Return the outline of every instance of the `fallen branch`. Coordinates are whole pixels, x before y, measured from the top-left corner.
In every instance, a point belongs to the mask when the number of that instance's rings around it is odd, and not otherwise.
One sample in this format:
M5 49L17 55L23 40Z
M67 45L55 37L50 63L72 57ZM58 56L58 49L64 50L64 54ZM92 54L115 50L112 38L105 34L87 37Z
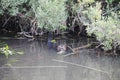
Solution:
M88 45L80 46L82 47L73 48L69 46L66 46L74 52L80 49L86 48L91 46L91 44L86 44Z
M91 46L89 43L88 45L80 46L82 47L73 48L69 46L66 46L73 52L65 55L64 56L64 57L72 55L79 54L79 51L78 50L85 48L87 48Z

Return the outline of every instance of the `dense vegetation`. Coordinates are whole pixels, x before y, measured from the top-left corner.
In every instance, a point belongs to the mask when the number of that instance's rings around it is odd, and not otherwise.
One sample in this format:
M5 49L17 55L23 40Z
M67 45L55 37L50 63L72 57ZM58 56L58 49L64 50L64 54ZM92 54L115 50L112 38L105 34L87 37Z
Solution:
M119 0L34 0L1 0L0 3L0 14L2 18L5 18L1 20L0 28L1 30L5 28L7 26L8 29L9 25L7 25L8 22L13 20L15 24L11 26L16 29L14 30L20 29L20 32L26 36L29 37L33 37L33 35L40 35L43 33L45 33L45 30L53 31L57 30L58 32L62 30L66 30L66 29L70 30L74 32L76 26L78 26L79 30L77 34L77 35L81 34L83 29L87 29L86 30L89 36L95 35L96 38L99 42L99 46L103 46L101 47L105 50L109 50L119 48L120 42L120 4Z
M7 15L11 15L6 21L5 19L5 23L11 16L17 16L19 19L19 26L22 32L28 30L29 27L30 29L29 31L33 34L37 34L37 31L38 27L42 29L44 28L48 30L48 29L51 30L60 29L64 29L66 28L65 23L66 18L67 18L65 10L65 0L59 0L61 1L55 0L39 0L35 1L31 0L18 0L20 1L14 0L1 0L1 12L0 10L1 15L5 15L5 17L7 13Z

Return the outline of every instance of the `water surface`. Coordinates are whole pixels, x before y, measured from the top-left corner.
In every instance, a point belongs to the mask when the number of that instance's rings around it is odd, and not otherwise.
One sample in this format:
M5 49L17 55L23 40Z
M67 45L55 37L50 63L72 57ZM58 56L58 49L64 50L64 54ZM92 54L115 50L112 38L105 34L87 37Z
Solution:
M80 50L80 54L78 55L73 55L65 57L62 55L58 55L55 49L50 49L47 47L47 43L48 42L44 41L37 40L29 42L27 39L3 39L1 40L5 42L13 49L18 51L22 51L25 53L22 55L17 55L11 56L7 59L5 59L1 54L0 59L0 80L120 80L120 58L118 57L104 56L97 57L97 55L95 51L90 49L86 49ZM90 39L85 39L81 38L79 39L75 39L63 40L69 45L73 45L71 46L76 47L84 45L89 43L93 41Z

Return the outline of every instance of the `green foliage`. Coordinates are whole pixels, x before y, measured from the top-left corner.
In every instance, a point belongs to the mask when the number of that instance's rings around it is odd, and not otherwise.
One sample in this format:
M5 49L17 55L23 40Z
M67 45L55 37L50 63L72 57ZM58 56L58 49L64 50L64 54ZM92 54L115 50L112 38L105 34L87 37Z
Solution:
M112 49L112 47L114 47L118 45L120 45L120 13L119 8L120 6L114 8L110 8L110 6L103 12L101 9L101 3L98 3L94 4L95 1L93 0L77 0L77 2L76 4L74 0L69 0L67 1L67 5L65 4L66 0L1 0L0 3L0 15L1 15L5 13L12 15L16 15L18 13L24 13L25 15L25 17L32 17L32 19L36 19L38 25L35 25L41 28L44 28L52 31L56 29L61 29L65 30L66 28L65 22L67 17L66 11L66 8L73 7L71 8L70 9L72 14L71 19L75 19L74 18L76 14L78 19L82 24L87 26L87 32L89 35L94 34L95 34L98 41L103 45L104 45L103 49L106 50ZM12 54L10 50L9 52L9 48L7 45L2 48L0 48L3 54L5 52L7 57L9 54ZM109 4L110 4L114 1L119 1L117 0L108 0ZM106 16L103 14L107 14Z
M120 16L119 12L118 8L119 10L119 5L117 6L116 4L116 7L110 9L106 9L106 10L104 13L101 9L101 3L94 3L94 0L83 0L85 1L80 1L78 4L74 5L73 6L73 11L79 15L81 16L77 18L81 19L80 20L80 21L82 24L87 26L87 28L86 29L88 34L90 35L95 34L95 35L97 39L103 47L104 50L111 50L113 47L115 50L116 46L120 45ZM112 1L114 0L110 0Z
M3 10L0 8L0 15L4 14L3 13Z
M8 45L4 43L0 43L0 54L4 54L6 57L7 59L10 55L21 54L19 55L23 54L23 52L19 52L11 50Z
M83 14L88 16L86 16L87 18L85 19L89 19L87 30L88 34L95 34L98 41L100 41L101 44L104 45L103 49L105 50L109 50L118 45L120 45L120 24L119 19L117 13L116 13L112 11L111 10L111 15L103 16L101 15L102 13L101 9L100 11L101 6L100 3L96 3L96 6L92 6L83 11ZM104 18L105 17L107 17L107 20ZM100 19L103 17L104 19Z
M111 3L115 0L106 0L110 3Z
M90 4L94 2L96 0L82 0L81 3L85 5L86 4Z
M69 30L75 31L74 30L75 26L79 26L79 30L80 29L78 34L81 34L84 26L83 25L82 21L87 22L81 19L84 19L82 18L83 16L82 17L81 13L84 9L84 8L89 6L90 4L94 2L94 0L67 0L66 4L67 2L67 9L68 13L67 24L69 28Z
M5 11L8 11L8 14L12 15L16 15L20 10L20 7L22 4L27 2L27 0L1 0L1 9Z
M10 50L9 49L8 45L4 46L6 47L0 48L0 53L3 54L8 58L9 55L13 55L12 51Z
M40 0L36 2L32 2L31 4L32 8L35 13L35 17L36 17L38 21L38 25L40 28L44 28L43 27L49 30L61 29L60 28L62 27L63 29L65 25L65 21L67 16L66 17L65 6L65 0Z
M52 30L60 28L61 29L65 29L65 25L66 27L65 22L67 17L66 14L65 9L66 3L65 5L65 0L1 0L0 5L1 3L0 10L0 14L3 14L4 12L9 14L11 15L15 15L19 13L25 14L25 18L26 16L29 17L36 18L37 20L38 27L43 28L43 27L49 30Z

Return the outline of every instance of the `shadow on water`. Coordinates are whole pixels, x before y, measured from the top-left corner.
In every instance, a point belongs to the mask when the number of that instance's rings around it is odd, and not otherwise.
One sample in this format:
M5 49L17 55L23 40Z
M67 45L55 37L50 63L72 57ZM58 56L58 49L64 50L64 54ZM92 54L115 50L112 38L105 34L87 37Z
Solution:
M88 49L84 49L80 50L80 54L78 55L73 55L65 57L62 55L58 55L56 50L48 47L47 41L42 41L38 40L30 42L26 39L21 39L23 40L17 39L6 39L8 40L2 39L2 41L6 42L11 48L16 50L18 51L22 51L26 54L22 55L18 55L10 56L8 60L0 58L0 80L119 80L120 78L120 67L119 69L120 63L120 57L114 58L107 56L96 57L96 53L94 50ZM80 39L59 40L56 41L59 43L65 42L68 46L69 45L73 47L77 47L88 44L93 42L93 40L91 39L80 38ZM16 62L12 63L10 67L5 67L5 64L9 62L11 60L17 60Z

